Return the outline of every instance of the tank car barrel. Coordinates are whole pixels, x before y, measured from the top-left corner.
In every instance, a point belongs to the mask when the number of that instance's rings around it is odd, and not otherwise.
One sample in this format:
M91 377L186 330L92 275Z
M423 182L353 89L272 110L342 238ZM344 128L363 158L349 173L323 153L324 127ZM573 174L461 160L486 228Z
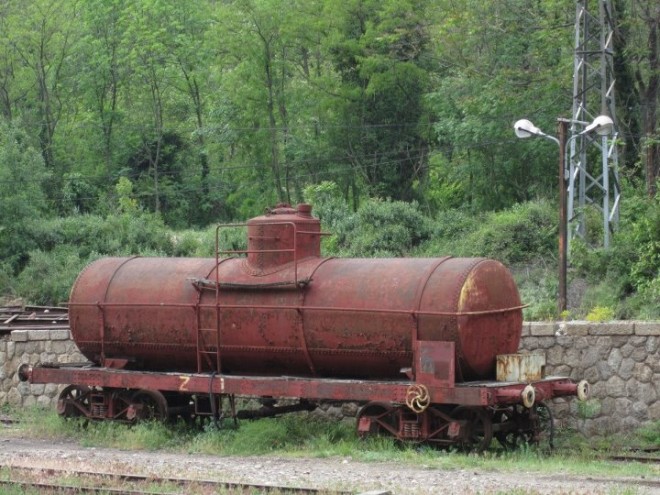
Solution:
M18 369L17 374L19 381L24 382L30 382L32 378L32 370L33 370L32 366L26 363L21 365L20 365Z

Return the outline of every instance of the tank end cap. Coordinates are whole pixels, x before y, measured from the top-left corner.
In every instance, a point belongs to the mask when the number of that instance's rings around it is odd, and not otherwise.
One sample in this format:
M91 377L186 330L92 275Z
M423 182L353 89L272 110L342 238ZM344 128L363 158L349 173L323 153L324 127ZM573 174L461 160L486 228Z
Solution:
M18 369L17 374L18 372L18 377L21 382L26 382L30 380L31 379L32 371L32 366L26 363L23 363Z

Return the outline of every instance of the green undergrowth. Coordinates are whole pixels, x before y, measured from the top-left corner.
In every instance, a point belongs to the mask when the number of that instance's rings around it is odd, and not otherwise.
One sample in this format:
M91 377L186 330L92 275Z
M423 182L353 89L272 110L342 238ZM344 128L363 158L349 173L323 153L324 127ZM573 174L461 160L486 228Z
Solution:
M54 413L36 409L30 409L20 414L20 424L2 434L78 441L82 446L198 454L251 456L270 455L295 457L340 458L344 462L358 461L369 462L397 462L432 469L477 469L489 471L518 471L559 472L578 475L639 476L654 477L660 476L659 467L636 463L614 463L603 459L604 454L620 451L627 445L643 445L644 440L649 443L656 442L660 436L660 424L653 424L626 438L612 438L612 442L624 442L620 444L601 445L596 449L577 434L562 432L556 442L559 448L551 455L537 448L525 446L514 452L506 452L499 449L496 441L487 452L477 455L419 445L401 445L392 439L379 437L361 440L355 435L354 422L323 420L307 415L296 415L252 421L242 421L238 429L229 421L225 421L220 428L210 424L203 428L189 426L182 423L166 425L153 422L134 425L106 422L85 422L77 420L63 420Z

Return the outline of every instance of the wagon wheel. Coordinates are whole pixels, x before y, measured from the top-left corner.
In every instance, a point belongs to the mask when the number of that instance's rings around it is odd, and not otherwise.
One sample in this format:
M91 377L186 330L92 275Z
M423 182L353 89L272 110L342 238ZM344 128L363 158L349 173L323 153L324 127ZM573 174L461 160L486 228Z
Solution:
M153 420L165 422L168 418L168 407L167 402L163 394L158 391L145 389L136 391L131 398L131 402L135 409L135 418L129 418L138 421Z
M373 402L367 404L360 409L357 416L357 422L356 426L358 435L362 440L370 436L383 435L389 435L396 436L398 431L398 422L396 412L391 406L381 403ZM371 419L368 431L360 431L359 427L362 419L367 417Z
M494 434L495 437L505 450L510 451L515 450L521 443L526 441L521 432L521 413L518 408L518 406L513 406L511 407L496 413L496 422L502 425L508 425L508 426Z
M501 412L499 416L500 424L510 421L515 422L515 428L499 432L495 434L496 438L506 450L514 450L523 444L534 444L542 448L546 447L550 450L554 450L554 423L551 410L544 402L536 403L532 409L523 408L518 405Z
M533 440L539 447L543 448L547 447L551 452L554 448L554 419L551 410L545 402L541 402L536 404L534 409L535 415Z
M90 413L90 402L89 398L90 388L83 385L69 385L63 389L59 396L57 406L57 411L58 415L65 418L88 417Z
M493 428L491 416L482 408L478 407L458 406L452 413L452 418L459 420L467 420L468 436L458 443L463 449L478 452L484 451L491 443L493 436Z

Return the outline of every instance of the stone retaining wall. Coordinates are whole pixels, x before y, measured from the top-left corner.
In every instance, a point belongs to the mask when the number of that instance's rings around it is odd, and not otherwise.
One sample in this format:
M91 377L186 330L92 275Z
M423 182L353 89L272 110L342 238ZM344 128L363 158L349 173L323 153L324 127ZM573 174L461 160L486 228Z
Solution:
M560 323L524 323L521 345L523 351L544 352L546 356L546 375L568 376L575 380L587 379L591 383L592 399L580 405L577 400L555 399L553 409L559 426L575 428L590 437L630 431L639 426L660 419L660 322L613 322L609 323L564 322ZM9 336L0 337L0 406L7 404L18 408L36 404L54 408L60 388L54 385L31 385L19 382L16 372L21 363L57 362L62 363L83 362L84 358L71 340L68 330L16 330ZM348 414L356 408L343 406L330 409L340 415Z
M524 323L521 350L546 352L546 375L568 376L575 380L587 379L591 385L591 398L583 404L575 400L555 399L553 410L559 425L578 429L588 437L605 436L614 433L627 433L644 424L660 420L660 322L643 322L627 321L603 323L577 322L554 323Z
M44 407L55 407L60 390L64 387L51 384L30 384L19 381L17 371L20 365L24 363L35 364L48 362L57 363L78 363L86 361L71 338L69 330L14 330L11 334L0 337L0 406L7 404L13 407L28 407L37 404Z

